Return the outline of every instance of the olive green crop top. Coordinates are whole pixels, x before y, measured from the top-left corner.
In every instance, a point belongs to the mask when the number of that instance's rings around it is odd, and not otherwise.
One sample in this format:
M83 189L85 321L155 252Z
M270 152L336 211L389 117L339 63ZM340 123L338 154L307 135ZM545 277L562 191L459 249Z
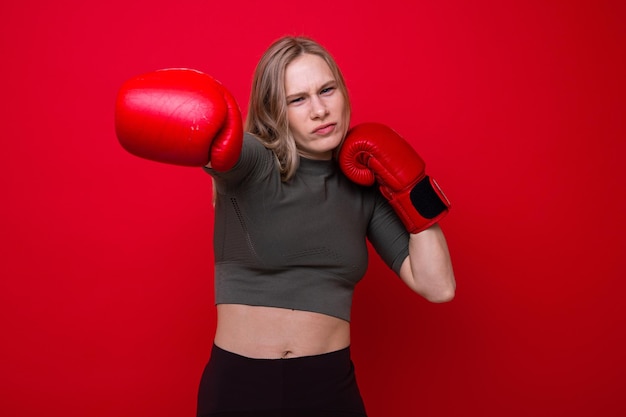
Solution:
M215 178L217 196L215 210L214 243L215 261L215 304L239 304L276 307L322 313L349 321L354 288L366 272L368 261L367 237L372 246L390 268L397 273L408 254L408 233L390 206L375 186L362 188L345 177L334 160L324 161L301 158L297 173L289 182L282 182L272 153L250 134L245 134L242 152L237 164L228 172L218 172L208 168L203 168Z

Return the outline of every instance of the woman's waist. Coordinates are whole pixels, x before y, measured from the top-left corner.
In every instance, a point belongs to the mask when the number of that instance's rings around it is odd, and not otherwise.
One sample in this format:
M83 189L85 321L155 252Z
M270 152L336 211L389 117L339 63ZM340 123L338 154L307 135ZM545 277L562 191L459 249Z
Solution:
M228 262L218 262L215 266L215 304L232 304L254 306L271 306L289 310L312 311L349 321L350 317L354 287L362 275L353 275L333 269L317 267L308 259L306 267L282 262L282 266L273 267L246 263ZM326 258L336 258L329 254ZM264 259L270 264L270 260Z
M276 359L319 355L344 349L350 345L350 329L349 322L339 318L319 313L281 308L235 304L219 304L217 308L218 312L218 320L215 341L216 346L233 353L251 358Z

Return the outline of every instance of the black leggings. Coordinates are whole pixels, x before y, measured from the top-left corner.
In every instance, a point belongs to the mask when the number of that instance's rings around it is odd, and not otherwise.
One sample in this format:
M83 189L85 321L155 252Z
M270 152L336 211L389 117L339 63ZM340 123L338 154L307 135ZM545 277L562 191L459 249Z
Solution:
M336 417L366 417L364 405L356 382L353 364L351 360L349 347L335 352L312 356L283 359L257 359L249 358L226 351L214 345L212 350L210 359L203 373L199 388L197 417L261 417L265 416L280 417L313 416Z

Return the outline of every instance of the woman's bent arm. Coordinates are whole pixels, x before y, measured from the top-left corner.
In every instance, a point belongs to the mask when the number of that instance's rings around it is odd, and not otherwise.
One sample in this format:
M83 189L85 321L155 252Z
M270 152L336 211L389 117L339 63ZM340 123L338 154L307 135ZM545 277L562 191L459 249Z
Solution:
M456 284L446 239L439 225L436 224L419 233L410 235L409 248L409 255L402 265L400 272L401 279L413 290L431 302L440 303L452 300L455 294Z

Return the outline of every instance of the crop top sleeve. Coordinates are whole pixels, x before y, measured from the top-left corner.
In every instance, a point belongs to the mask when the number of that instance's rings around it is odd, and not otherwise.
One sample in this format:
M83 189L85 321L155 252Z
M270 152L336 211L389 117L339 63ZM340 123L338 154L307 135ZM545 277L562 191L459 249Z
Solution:
M215 180L217 196L215 210L214 244L215 264L215 302L276 307L317 312L341 318L349 321L354 288L366 272L368 263L367 240L390 268L397 273L408 254L408 233L390 206L375 186L362 188L345 177L334 160L323 161L300 158L300 164L294 177L286 182L282 182L273 154L251 135L246 133L239 162L228 172L217 172L209 168L204 168Z

